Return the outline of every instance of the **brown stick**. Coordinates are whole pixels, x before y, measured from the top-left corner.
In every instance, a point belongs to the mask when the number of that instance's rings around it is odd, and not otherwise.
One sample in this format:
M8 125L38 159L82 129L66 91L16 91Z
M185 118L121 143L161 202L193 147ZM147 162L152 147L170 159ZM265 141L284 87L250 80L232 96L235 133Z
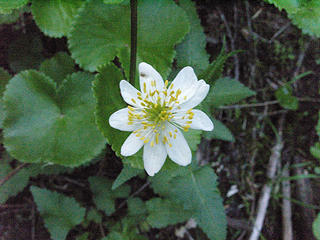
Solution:
M0 188L3 185L11 178L15 175L21 170L29 165L29 163L24 163L20 165L10 172L7 176L0 180Z
M284 115L282 115L279 124L279 136L277 137L277 141L275 145L272 149L271 151L272 153L269 159L269 162L267 172L267 176L269 180L263 187L261 195L259 199L257 213L255 221L253 226L253 230L249 238L249 240L258 240L258 239L260 235L267 210L271 194L272 187L272 183L275 178L277 167L280 162L282 147L283 149L282 132L284 119Z
M282 203L282 215L283 235L283 240L291 240L293 239L292 220L292 215L291 200L287 200L291 198L291 188L290 181L288 180L282 182L282 193L284 197ZM283 171L283 177L289 177L289 171L288 166L285 166L284 170Z

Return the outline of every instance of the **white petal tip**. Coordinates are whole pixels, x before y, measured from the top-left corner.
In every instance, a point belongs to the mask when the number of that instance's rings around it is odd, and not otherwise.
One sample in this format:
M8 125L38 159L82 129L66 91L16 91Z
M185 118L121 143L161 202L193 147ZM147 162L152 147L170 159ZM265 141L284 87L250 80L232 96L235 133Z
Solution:
M191 159L189 160L188 160L185 162L180 163L179 165L184 166L186 166L190 164L191 163Z
M147 174L152 177L155 175L155 172L147 171L146 169Z
M214 127L213 123L209 124L211 125L205 126L207 127L204 129L202 130L207 131L213 131Z
M126 157L129 156L131 155L129 154L128 153L128 152L121 148L121 155Z
M154 68L152 66L144 62L141 62L139 65L139 70L140 74L144 71L146 71L151 68Z

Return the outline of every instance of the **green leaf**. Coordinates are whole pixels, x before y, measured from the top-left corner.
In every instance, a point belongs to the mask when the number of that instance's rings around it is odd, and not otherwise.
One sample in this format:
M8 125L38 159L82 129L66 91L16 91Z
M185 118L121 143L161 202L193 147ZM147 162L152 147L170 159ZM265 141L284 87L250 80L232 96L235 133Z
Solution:
M130 190L130 186L126 185L124 185L120 186L117 190L113 191L111 190L112 184L110 180L106 178L102 177L90 177L88 180L90 184L90 188L93 194L93 198L94 202L98 209L104 211L109 217L115 210L115 199L118 198L125 198L129 196Z
M292 110L297 110L298 108L298 99L292 95L292 88L290 85L286 85L281 87L275 92L275 95L281 106L287 109Z
M153 227L156 228L163 228L169 226L167 225L172 225L183 222L189 219L192 215L192 211L184 210L183 207L182 209L180 204L177 204L167 199L155 198L152 199L146 202L147 207L149 214L147 218L148 223Z
M77 14L84 2L83 0L52 0L48 1L38 0L32 0L32 13L34 17L35 21L41 30L47 35L51 37L57 37L68 36L71 29L74 18Z
M129 198L127 202L128 206L128 216L136 217L139 216L139 217L142 216L144 218L147 212L147 209L144 201L143 201L139 198Z
M119 69L118 69L113 65L109 64L104 66L99 69L99 74L97 74L93 83L93 89L94 95L96 99L96 108L95 113L97 125L100 130L107 139L108 143L112 145L111 146L118 156L120 156L120 150L123 143L129 134L125 132L120 131L113 128L109 125L109 118L111 114L122 108L127 107L122 98L120 94L120 90L119 83L122 78L122 75Z
M240 52L242 52L241 50L233 51L229 53L226 53L226 42L224 38L223 45L219 54L215 60L207 66L207 68L199 75L199 79L206 79L207 81L212 83L213 82L218 79L222 77L222 73L224 68L224 66L228 58Z
M204 33L195 7L195 3L190 0L180 0L179 5L186 13L190 23L190 32L186 35L184 39L181 43L177 45L176 49L177 53L176 57L177 61L177 67L182 68L186 66L192 66L194 69L197 75L201 73L208 67L209 63L209 57L206 51L206 37Z
M319 137L320 137L320 112L319 110L318 115L319 113L318 122L316 126L316 131Z
M37 69L42 61L43 59L42 53L43 48L41 40L39 36L34 34L25 34L27 35L22 35L16 40L10 44L8 51L8 59L10 64L10 68L16 73L24 70L31 69ZM21 53L23 48L23 54Z
M14 9L20 8L21 7L28 3L29 0L0 0L0 13L9 14Z
M94 116L94 108L95 104L91 88L91 84L93 77L91 74L80 72L68 76L62 86L57 90L56 83L43 74L36 71L30 70L21 73L12 78L8 84L4 95L4 99L6 111L6 117L4 123L4 143L6 148L11 155L22 162L47 162L60 164L68 166L76 166L89 161L103 149L105 145L105 140L96 127Z
M297 25L304 33L320 37L320 2L317 0L267 0L267 2L272 3L280 9L285 9L287 12L289 17L295 25Z
M102 1L106 4L118 4L123 2L125 0L104 0Z
M320 142L316 142L314 146L311 146L310 151L312 155L316 158L320 160Z
M233 142L235 141L234 137L231 131L220 121L216 119L212 118L211 119L214 125L214 130L212 131L204 132L203 135L206 139L210 140L211 139L216 139L228 141Z
M71 172L72 169L56 165L44 166L41 164L32 164L32 165L25 167L19 171L12 177L3 184L0 188L0 204L4 203L11 197L16 195L20 192L24 190L24 188L28 185L30 177L35 177L41 174L51 175L52 174L58 174L66 172ZM0 179L3 179L15 169L11 167L10 162L12 159L7 152L3 152L1 157L3 158L0 162Z
M11 78L11 75L5 70L1 67L0 68L0 128L2 128L3 121L5 117L4 107L3 104L3 99L2 101L3 94L5 90L5 88L8 82Z
M319 213L316 219L313 224L313 232L315 236L318 240L320 240L320 213Z
M110 230L110 232L106 238L103 239L108 240L131 240L136 239L143 240L147 240L147 238L139 234L139 230L137 227L137 223L135 218L129 217L124 217L126 218L121 219L121 223L119 220Z
M274 4L280 10L285 9L290 12L296 12L298 8L300 5L300 0L265 0L271 4Z
M189 129L189 131L185 132L183 132L183 134L188 143L189 147L190 147L191 151L196 151L197 149L198 143L199 145L201 141L201 137L202 131L200 130Z
M85 208L81 207L78 202L76 202L74 198L68 197L62 194L33 186L32 185L31 191L39 212L44 221L46 227L50 233L52 240L65 240L68 233L71 229L82 222L84 218L85 214Z
M169 177L163 174L153 178L152 186L155 192L170 199L172 201L178 204L182 204L187 211L192 211L192 216L197 222L202 229L208 236L212 240L221 240L226 238L226 217L225 215L221 197L217 187L217 178L213 171L210 167L201 167L203 168L193 170L185 168L186 170L173 171Z
M72 56L80 66L89 71L94 71L100 66L114 59L114 57L120 53L120 60L128 77L129 68L130 34L130 7L127 3L108 5L98 0L93 0L87 4L77 19L69 40L69 48L72 53ZM138 6L138 34L137 62L146 62L150 64L165 78L169 73L175 53L174 46L183 39L184 35L189 31L189 25L185 13L173 1L169 0L158 1L140 0Z
M95 209L91 209L88 213L86 217L86 220L90 222L91 221L92 221L98 224L102 222L102 215Z
M19 9L15 9L10 13L5 14L1 14L1 10L0 13L0 24L9 24L17 22L20 16L24 14L24 12L27 12L29 8L26 6Z
M115 189L133 177L137 176L139 174L143 173L144 171L140 169L134 168L127 164L124 164L123 168L121 172L113 183L112 188L113 191Z
M42 62L39 69L42 72L46 75L52 78L57 84L58 85L60 85L67 76L68 75L74 72L75 72L75 65L73 60L67 53L63 52L59 52L53 57Z
M212 88L209 93L205 102L212 106L216 108L220 106L236 103L245 98L255 95L255 92L246 87L241 83L237 80L226 77L227 78L222 78L217 80Z
M30 174L26 169L22 169L5 182L1 187L0 185L0 204L4 204L11 196L14 196L20 192L27 186L29 179ZM0 179L3 179L14 170L10 165L10 161L13 159L5 152L3 152L1 158L2 158L0 162Z

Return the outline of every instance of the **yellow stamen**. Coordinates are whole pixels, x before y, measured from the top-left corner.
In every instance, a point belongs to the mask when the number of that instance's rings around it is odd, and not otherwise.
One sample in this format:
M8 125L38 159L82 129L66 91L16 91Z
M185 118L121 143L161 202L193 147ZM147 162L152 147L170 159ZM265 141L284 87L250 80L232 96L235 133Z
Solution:
M147 92L146 89L146 83L144 81L143 86L143 92L146 93Z

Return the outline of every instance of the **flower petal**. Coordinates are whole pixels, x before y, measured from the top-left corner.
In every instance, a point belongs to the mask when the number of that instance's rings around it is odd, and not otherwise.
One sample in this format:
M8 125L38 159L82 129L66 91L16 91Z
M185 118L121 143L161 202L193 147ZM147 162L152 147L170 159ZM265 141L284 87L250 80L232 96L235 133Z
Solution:
M110 126L114 128L118 129L122 131L132 131L138 128L140 126L137 124L128 125L128 108L124 108L115 112L110 116L109 121Z
M120 84L120 91L123 98L125 102L129 104L130 105L137 107L141 107L139 103L141 101L137 99L138 95L138 92L140 92L127 81L125 80L121 80L119 86Z
M144 62L143 62L139 64L140 85L141 92L145 95L151 91L153 91L157 89L162 91L164 87L164 83L162 78L160 74L150 65ZM152 86L152 81L154 80L155 82L155 86Z
M197 77L194 72L193 68L188 66L189 67L184 67L177 75L174 79L171 84L173 84L172 88L175 92L179 89L183 92L191 88L191 86L195 84L198 80ZM169 89L171 86L170 84L170 86Z
M144 146L143 159L144 163L144 167L149 176L153 176L161 169L166 159L167 155L166 149L163 143L161 142L160 142L152 147L151 146L151 142L150 142Z
M190 123L190 128L195 129L207 131L212 131L214 127L213 123L212 122L208 116L203 112L199 110L195 109L192 110L192 111L194 114L192 121L191 125Z
M167 134L166 134L168 139L169 139L169 143L165 144L167 152L171 160L180 165L185 166L191 163L192 154L187 142L184 137L180 130L174 126L170 124L169 126L168 124L167 129L166 128L167 133L172 132L174 137L168 137L169 136L171 135ZM169 145L171 144L172 146Z
M188 100L183 103L179 105L182 110L187 110L193 108L203 101L203 100L207 95L209 91L210 86L207 84L206 84L204 80L199 80L197 84L197 86L196 90L193 95L188 98Z
M138 137L137 137L135 133L131 133L127 139L126 139L121 148L121 155L126 156L130 156L134 154L140 150L140 149L144 144L144 142Z

